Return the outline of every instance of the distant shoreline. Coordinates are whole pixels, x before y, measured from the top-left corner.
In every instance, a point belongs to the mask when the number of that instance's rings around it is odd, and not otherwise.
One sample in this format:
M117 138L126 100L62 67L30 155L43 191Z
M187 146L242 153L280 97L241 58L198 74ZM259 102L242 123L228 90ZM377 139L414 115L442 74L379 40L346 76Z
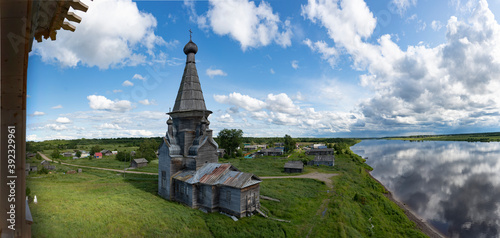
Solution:
M369 176L383 186L386 191L388 191L388 193L384 193L384 197L385 196L390 200L399 206L404 212L407 217L416 224L417 229L418 229L431 238L445 238L446 236L437 230L429 224L422 219L417 216L415 212L414 212L400 201L394 198L391 191L386 188L383 184L371 175L370 171L367 171Z

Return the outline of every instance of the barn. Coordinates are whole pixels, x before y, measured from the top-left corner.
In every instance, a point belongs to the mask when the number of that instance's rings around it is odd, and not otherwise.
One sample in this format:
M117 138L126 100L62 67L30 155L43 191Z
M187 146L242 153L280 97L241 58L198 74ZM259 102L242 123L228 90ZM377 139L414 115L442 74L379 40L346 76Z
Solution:
M139 168L147 166L148 162L145 158L140 158L138 159L133 159L131 162L130 167L137 168Z
M303 162L301 161L288 161L284 166L284 172L289 173L302 173L303 171Z

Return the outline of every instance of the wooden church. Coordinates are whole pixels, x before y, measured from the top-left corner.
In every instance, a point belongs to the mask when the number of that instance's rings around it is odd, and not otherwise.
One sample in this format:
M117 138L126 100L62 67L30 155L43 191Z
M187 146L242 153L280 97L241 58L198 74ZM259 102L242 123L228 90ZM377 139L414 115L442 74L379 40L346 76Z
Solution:
M174 106L172 111L168 113L169 117L167 121L168 129L159 149L159 176L158 187L159 195L168 200L181 202L189 206L210 212L221 211L239 217L250 215L259 207L260 178L252 174L242 172L228 163L218 163L218 146L213 137L208 118L211 113L206 107L195 63L195 55L198 50L197 45L190 40L184 47L184 52L187 56L186 64Z

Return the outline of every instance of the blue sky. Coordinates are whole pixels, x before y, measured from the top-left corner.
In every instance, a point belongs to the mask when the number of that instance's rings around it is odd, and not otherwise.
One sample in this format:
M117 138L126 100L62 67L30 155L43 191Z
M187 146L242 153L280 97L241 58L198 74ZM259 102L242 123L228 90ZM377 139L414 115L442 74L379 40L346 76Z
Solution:
M262 137L291 135L295 137L361 137L500 131L500 26L495 18L500 12L500 0L452 0L446 1L410 0L366 1L361 0L257 1L242 0L226 1L156 1L100 0L84 1L89 7L87 13L76 12L83 19L74 32L59 30L56 41L45 40L41 43L34 42L28 66L27 140L163 136L166 130L166 113L173 106L185 64L184 46L189 40L189 28L193 32L192 37L199 49L196 55L197 67L207 107L214 112L209 118L215 134L224 128L240 128L248 136Z

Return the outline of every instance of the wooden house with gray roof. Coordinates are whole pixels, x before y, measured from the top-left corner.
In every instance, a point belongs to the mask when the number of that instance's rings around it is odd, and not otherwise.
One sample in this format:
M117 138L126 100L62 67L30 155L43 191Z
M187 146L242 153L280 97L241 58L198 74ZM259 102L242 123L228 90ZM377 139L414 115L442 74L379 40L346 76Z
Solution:
M307 151L306 150L306 155L334 155L334 149L328 148L314 148Z
M284 172L289 173L301 173L303 172L303 168L304 166L302 161L288 161L284 166Z
M321 165L330 166L334 166L334 155L316 155L314 159L315 160L308 161L308 165L318 166Z
M193 208L199 208L210 212L221 211L239 217L248 215L259 208L260 179L253 174L241 172L232 165L218 163L218 145L213 138L208 117L212 112L206 109L205 103L195 63L195 55L198 50L197 45L190 40L184 47L184 52L187 56L186 64L173 109L168 115L167 125L168 129L159 148L158 194L165 199L181 202Z
M139 168L147 166L148 162L145 158L139 158L137 159L133 159L131 162L130 167L135 168Z

